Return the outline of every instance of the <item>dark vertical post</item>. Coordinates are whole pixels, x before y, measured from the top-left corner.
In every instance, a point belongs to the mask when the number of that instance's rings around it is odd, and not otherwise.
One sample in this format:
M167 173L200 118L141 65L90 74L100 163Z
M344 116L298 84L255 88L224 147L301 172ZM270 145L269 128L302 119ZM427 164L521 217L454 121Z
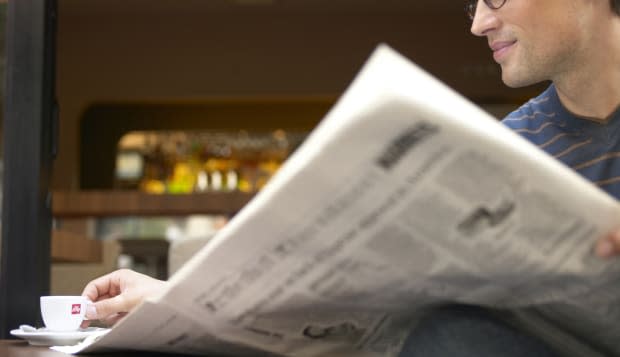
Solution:
M40 322L39 296L48 294L50 277L51 196L49 187L52 163L56 148L57 114L55 102L55 42L56 0L19 0L8 2L6 50L7 62L6 67L3 141L4 159L2 217L2 232L0 250L0 338L9 338L9 331L23 323L34 324Z

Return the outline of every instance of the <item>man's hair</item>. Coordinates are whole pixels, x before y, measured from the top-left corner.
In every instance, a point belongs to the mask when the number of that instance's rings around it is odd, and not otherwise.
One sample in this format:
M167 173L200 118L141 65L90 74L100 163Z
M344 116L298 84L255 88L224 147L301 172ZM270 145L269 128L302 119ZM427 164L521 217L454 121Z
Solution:
M610 0L610 3L613 10L616 14L620 16L620 0Z

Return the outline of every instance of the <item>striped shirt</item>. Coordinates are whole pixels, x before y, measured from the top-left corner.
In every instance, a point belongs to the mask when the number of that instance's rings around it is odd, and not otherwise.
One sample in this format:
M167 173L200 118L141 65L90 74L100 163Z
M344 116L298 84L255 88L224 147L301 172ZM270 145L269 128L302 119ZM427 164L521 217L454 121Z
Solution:
M603 123L577 116L566 109L561 103L554 85L550 85L542 94L526 103L503 119L503 123L616 198L620 200L620 107ZM513 312L512 316L516 325L537 335L559 351L562 356L580 357L585 356L617 356L620 346L616 335L610 339L602 337L608 326L598 326L598 322L586 323L594 307L586 305L579 308L572 306L560 306L550 316L545 309L540 310L536 308ZM561 326L555 323L553 316L558 313L573 317L572 321L583 321L577 326Z
M579 173L616 198L620 200L620 107L603 124L577 116L568 111L560 102L555 86L553 84L539 96L529 101L504 119L503 123L548 153Z

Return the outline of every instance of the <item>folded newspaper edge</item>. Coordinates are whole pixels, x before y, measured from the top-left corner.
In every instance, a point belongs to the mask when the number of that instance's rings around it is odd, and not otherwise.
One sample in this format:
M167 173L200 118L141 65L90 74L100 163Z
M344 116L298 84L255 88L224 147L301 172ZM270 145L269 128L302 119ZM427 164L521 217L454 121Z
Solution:
M543 308L549 319L578 334L581 328L606 328L612 332L595 336L592 343L617 351L620 345L614 338L620 331L608 321L620 318L618 290L592 294L620 278L618 263L598 261L591 254L593 240L619 225L620 207L614 199L498 122L494 118L384 44L379 46L331 111L258 195L224 228L171 278L164 292L139 306L104 336L69 352L94 353L121 349L243 356L396 356L410 330L427 308L446 303L476 304L499 309ZM570 320L565 311L589 311L587 324Z

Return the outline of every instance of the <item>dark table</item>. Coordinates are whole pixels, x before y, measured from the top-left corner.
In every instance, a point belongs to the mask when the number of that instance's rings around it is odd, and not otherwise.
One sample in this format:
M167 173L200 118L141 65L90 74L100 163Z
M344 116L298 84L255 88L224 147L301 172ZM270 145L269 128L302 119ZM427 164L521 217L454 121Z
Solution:
M0 340L0 357L67 357L69 355L49 349L48 347L40 346L30 346L27 341L21 340ZM90 356L124 357L139 357L154 356L169 357L174 355L166 354L162 354L150 352L137 352L125 351L125 352L91 355ZM177 353L173 356L179 356Z

